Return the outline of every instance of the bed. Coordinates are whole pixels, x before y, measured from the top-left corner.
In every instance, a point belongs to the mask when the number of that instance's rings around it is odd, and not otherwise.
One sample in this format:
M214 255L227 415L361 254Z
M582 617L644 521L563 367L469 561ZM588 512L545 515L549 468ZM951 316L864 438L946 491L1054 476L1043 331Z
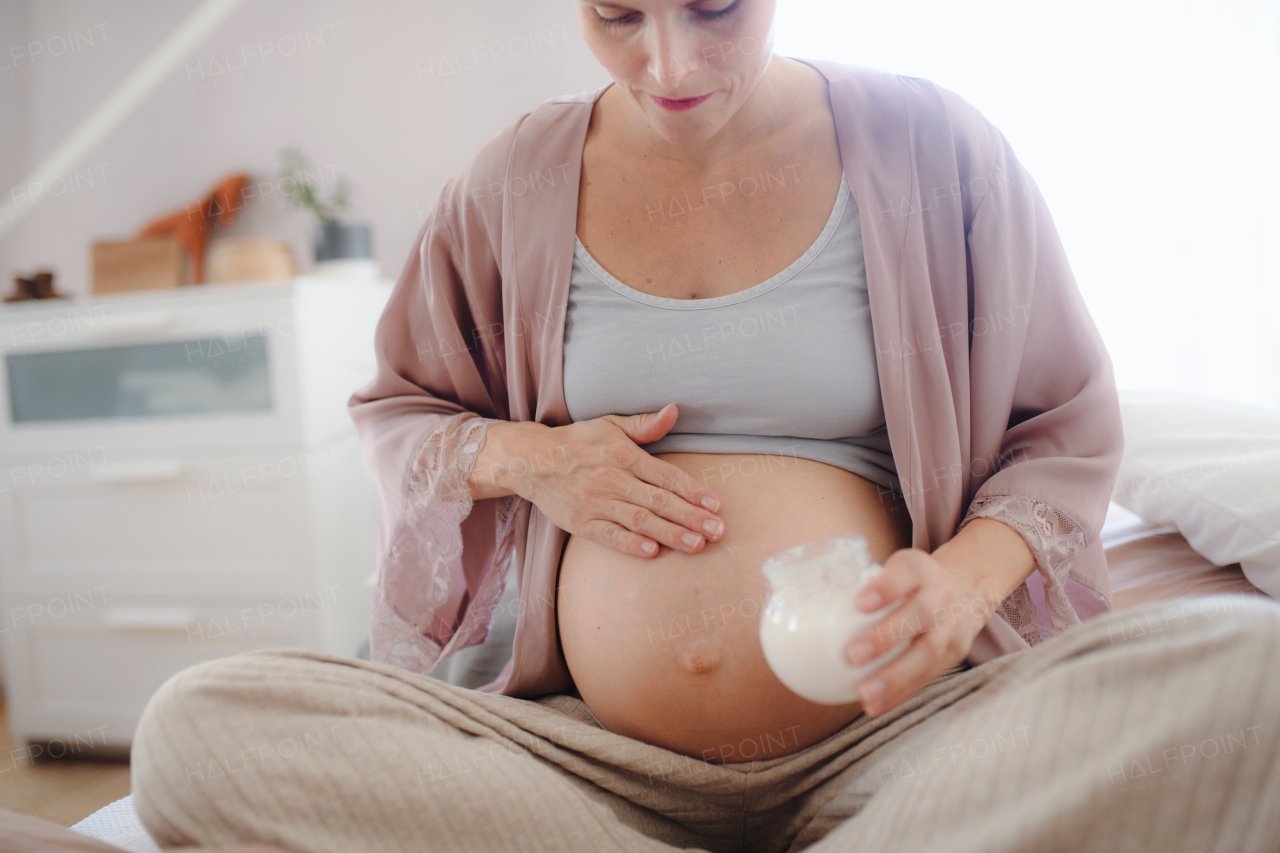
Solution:
M1122 464L1101 536L1110 569L1114 610L1190 595L1231 594L1280 598L1280 414L1199 397L1151 392L1128 392L1121 395L1126 445ZM514 608L509 595L498 608L489 641L460 653L431 674L472 688L493 679L505 664L514 630ZM70 829L134 853L156 853L160 850L141 825L129 796L96 812Z

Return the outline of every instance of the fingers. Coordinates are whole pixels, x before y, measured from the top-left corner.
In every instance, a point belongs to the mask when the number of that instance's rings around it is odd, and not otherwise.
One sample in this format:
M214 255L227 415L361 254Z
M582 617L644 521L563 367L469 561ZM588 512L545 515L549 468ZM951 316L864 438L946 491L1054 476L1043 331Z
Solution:
M901 641L928 633L936 645L940 659L954 653L959 646L952 646L964 632L968 615L966 607L957 601L946 602L941 595L926 590L915 593L890 612L874 626L852 641L846 651L846 656L850 663L861 666L898 645Z
M625 500L608 500L600 508L600 515L640 535L673 549L688 553L696 553L702 550L709 539L713 541L723 535L723 523L713 516L708 517L716 535L711 537L704 531L690 530L687 526L669 521L661 514L653 512L643 505L647 500L642 497L629 497ZM655 504L661 505L683 503L680 498L642 483L644 489L655 493L648 498Z
M657 556L660 544L688 554L700 552L708 542L723 538L725 525L716 513L721 508L718 495L676 466L653 457L633 443L595 439L587 443L595 453L575 454L589 460L578 477L587 486L583 492L564 494L564 488L550 491L566 498L567 529L622 552L641 557ZM605 416L595 428L615 432L620 426L613 416ZM569 429L594 423L587 422L562 428Z
M904 652L859 683L859 697L867 714L883 713L927 685L934 677L963 660L988 616L986 603L966 588L959 586L923 552L904 550L895 553L886 563L886 570L875 582L878 593L887 597L908 590L899 597L900 603L877 624L852 641L846 650L846 658L854 665L865 664L905 642L909 642ZM858 607L863 607L860 593Z
M681 497L691 507L704 509L709 513L717 513L720 508L720 499L712 490L676 466L645 453L632 468L638 478L655 486ZM701 527L701 517L694 529ZM682 519L671 519L678 522L683 523Z
M717 541L723 536L725 527L722 519L714 513L689 502L686 496L696 499L700 492L706 497L712 495L707 489L691 490L688 485L698 483L677 467L645 455L645 459L634 465L632 470L642 479L635 480L635 489L629 490L624 501L615 502L608 513L609 518L668 547L688 553L696 553L702 549L705 541ZM658 481L651 485L647 478Z
M647 558L655 556L659 549L652 539L630 530L619 524L603 519L597 518L588 521L582 528L580 534L590 540L606 546L622 553L641 558ZM645 550L645 544L652 546L652 550Z
M893 553L885 562L883 573L865 585L854 601L858 609L864 612L872 612L913 592L922 585L930 556L916 549L903 549Z
M862 681L858 686L860 702L868 715L877 715L895 706L925 686L938 674L959 661L941 664L929 632L917 636L902 654Z

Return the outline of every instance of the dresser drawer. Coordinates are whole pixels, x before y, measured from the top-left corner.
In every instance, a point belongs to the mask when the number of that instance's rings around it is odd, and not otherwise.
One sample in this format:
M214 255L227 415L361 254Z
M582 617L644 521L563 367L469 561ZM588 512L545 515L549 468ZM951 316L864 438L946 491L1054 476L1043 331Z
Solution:
M292 595L306 588L313 578L310 486L338 464L334 450L214 460L182 458L138 459L58 469L58 474L34 475L33 465L0 469L0 580L7 598L28 594L84 594L105 584L108 596L149 595Z
M12 728L27 740L79 738L93 743L128 744L147 701L170 676L197 663L262 648L319 648L323 610L315 609L282 617L266 608L276 609L277 601L247 599L238 607L189 607L142 604L83 607L51 617L47 613L4 634ZM49 602L33 599L15 602L19 608L40 606ZM264 614L263 619L246 618L246 612Z
M239 448L255 445L303 443L297 353L299 322L295 302L277 288L273 297L233 302L181 299L171 303L52 308L37 312L18 325L0 323L0 406L0 443L11 453L36 453L104 445L117 452L192 446Z

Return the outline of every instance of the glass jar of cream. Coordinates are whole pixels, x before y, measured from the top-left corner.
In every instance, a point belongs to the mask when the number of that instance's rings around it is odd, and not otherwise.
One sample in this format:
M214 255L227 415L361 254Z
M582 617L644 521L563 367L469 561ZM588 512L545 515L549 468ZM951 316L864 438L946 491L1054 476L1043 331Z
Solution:
M903 651L910 642L907 638L877 658L860 666L847 662L846 646L898 606L898 601L869 614L859 610L853 602L859 590L884 570L870 559L864 537L858 534L844 534L796 546L764 560L761 570L770 587L770 598L761 616L760 637L766 661L780 681L798 695L815 703L834 705L857 701L857 684Z

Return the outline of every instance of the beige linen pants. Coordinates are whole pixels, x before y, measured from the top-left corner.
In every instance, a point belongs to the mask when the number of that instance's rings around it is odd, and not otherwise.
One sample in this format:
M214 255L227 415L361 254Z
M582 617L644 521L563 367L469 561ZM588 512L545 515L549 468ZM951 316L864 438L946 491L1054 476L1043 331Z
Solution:
M1050 851L1250 851L1277 853L1280 843L1280 602L1249 596L1211 596L1156 603L1099 617L1029 650L941 676L907 702L878 718L860 717L829 738L794 754L767 760L711 765L604 730L577 697L551 694L532 701L480 693L383 665L304 651L257 652L191 667L166 683L145 709L133 750L133 794L144 825L164 845L269 841L296 851L765 851L952 852ZM746 743L732 746L730 754L748 754Z

